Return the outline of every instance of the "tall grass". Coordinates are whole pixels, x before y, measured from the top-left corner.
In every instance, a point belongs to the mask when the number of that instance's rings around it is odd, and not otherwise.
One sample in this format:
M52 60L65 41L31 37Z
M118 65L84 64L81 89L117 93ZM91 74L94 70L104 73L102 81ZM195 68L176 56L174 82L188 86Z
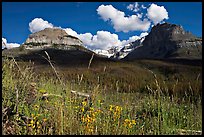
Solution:
M192 101L193 94L189 94L184 97L179 96L176 94L167 94L171 89L174 93L179 88L178 83L181 81L172 81L170 85L164 82L161 75L142 70L140 71L150 82L143 83L139 76L121 75L117 77L112 73L117 73L117 69L111 73L108 73L112 70L107 67L105 71L93 74L91 67L78 73L78 78L76 71L69 75L69 80L62 71L58 72L56 66L52 66L51 72L55 68L53 76L36 74L33 69L33 64L25 65L21 65L13 59L9 60L5 59L2 68L2 107L3 113L2 118L3 134L34 135L40 134L53 135L63 135L67 134L86 135L119 135L123 134L134 135L186 134L199 134L202 129L202 107L201 96L196 96L196 101ZM76 96L71 94L71 90L89 93L93 96L91 101L85 98ZM199 84L188 83L189 86L184 88L192 93L198 93L200 89ZM134 91L134 84L129 83L131 86L123 85L123 81L129 78L139 86L141 87L138 89L146 92ZM122 92L124 88L129 90L129 92ZM75 82L70 80L75 78ZM58 75L56 76L56 71Z

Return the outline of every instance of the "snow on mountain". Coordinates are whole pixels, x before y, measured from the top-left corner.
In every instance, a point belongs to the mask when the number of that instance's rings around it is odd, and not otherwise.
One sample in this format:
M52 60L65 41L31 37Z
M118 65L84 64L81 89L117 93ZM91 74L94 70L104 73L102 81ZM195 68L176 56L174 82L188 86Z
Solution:
M135 49L142 46L142 42L145 40L145 36L143 37L142 37L137 40L126 45L112 56L112 58L121 59L125 57L131 52Z

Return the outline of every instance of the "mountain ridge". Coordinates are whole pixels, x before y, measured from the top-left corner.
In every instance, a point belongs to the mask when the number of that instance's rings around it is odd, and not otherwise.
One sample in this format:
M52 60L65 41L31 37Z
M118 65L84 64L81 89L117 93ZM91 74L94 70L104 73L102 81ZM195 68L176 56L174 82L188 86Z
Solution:
M148 35L146 36L144 41L143 41L141 46L135 49L126 56L123 60L132 60L142 58L153 58L157 59L172 58L202 58L202 39L193 35L192 33L185 31L181 25L172 24L168 23L164 23L162 24L158 24L153 27Z

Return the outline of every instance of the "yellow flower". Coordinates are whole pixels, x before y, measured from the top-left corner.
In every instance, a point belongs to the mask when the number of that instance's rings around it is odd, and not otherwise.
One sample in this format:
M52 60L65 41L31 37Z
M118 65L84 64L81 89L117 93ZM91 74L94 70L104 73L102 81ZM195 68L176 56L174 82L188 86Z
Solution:
M34 121L32 119L30 123L33 124L34 124Z
M83 115L82 118L82 122L85 122L85 119Z
M81 110L82 110L83 113L84 111L84 107L83 106Z
M82 103L83 106L86 106L87 104L86 100L85 102L84 100Z
M129 122L129 119L125 119L125 122Z
M136 125L136 121L134 120L132 120L132 124L135 125Z
M32 117L34 117L34 114L31 114Z
M109 110L112 111L113 111L113 105L108 105L110 106Z
M132 128L132 124L130 122L128 126L130 127L128 128Z
M95 109L92 107L90 107L90 111L93 111Z

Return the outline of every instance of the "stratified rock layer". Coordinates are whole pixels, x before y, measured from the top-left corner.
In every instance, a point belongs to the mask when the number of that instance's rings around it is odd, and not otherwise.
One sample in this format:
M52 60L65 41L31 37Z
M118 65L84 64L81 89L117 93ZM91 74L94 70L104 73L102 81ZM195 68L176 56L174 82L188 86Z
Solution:
M126 60L130 60L138 58L166 58L202 58L202 39L197 37L193 35L189 32L184 31L184 29L179 25L178 25L166 23L162 24L159 24L153 27L150 33L145 38L145 39L140 46L140 47L136 48L125 57Z

